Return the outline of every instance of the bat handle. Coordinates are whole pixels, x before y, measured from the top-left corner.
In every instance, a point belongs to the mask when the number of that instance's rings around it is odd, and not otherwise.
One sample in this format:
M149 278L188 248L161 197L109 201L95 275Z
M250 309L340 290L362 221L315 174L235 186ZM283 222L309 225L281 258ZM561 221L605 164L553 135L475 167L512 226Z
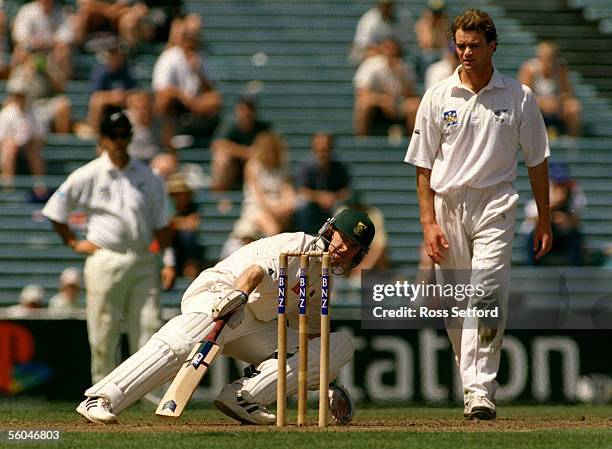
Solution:
M206 340L212 341L215 342L224 326L225 326L228 316L224 316L216 320L213 328L209 334L207 335Z

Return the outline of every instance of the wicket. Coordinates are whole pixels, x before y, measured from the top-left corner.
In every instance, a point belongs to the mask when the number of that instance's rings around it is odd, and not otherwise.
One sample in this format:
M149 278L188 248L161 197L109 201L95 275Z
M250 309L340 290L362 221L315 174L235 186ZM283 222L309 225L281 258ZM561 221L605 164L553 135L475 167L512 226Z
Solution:
M329 252L317 251L307 251L303 252L285 252L280 254L279 261L278 329L278 370L277 393L277 426L281 427L286 425L286 373L287 351L287 336L285 308L286 304L287 269L289 257L300 257L299 278L299 311L298 332L299 336L298 359L298 415L297 420L298 426L306 426L307 398L308 334L307 319L308 273L311 258L321 258L322 263L321 272L321 336L319 394L319 409L318 426L323 427L327 426L328 407L327 400L329 381L329 346L330 332L329 309L329 281L331 262Z

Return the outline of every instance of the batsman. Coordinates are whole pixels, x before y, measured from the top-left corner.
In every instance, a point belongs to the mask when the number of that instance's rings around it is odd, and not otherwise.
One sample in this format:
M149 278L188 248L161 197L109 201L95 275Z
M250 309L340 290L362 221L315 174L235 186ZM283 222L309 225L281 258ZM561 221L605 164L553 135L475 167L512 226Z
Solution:
M142 348L100 381L85 391L85 399L75 410L92 422L103 425L117 423L117 415L150 391L173 379L195 345L212 331L219 319L227 319L227 324L216 339L222 354L250 364L244 376L225 386L213 403L224 413L242 423L262 425L275 424L276 416L265 408L276 400L277 376L277 314L279 255L284 252L329 251L333 273L341 274L356 266L366 253L375 234L374 224L366 214L352 209L345 209L336 216L327 220L315 237L302 232L284 233L248 244L214 266L202 272L187 289L181 301L181 314L168 321ZM288 280L286 301L287 333L287 396L298 391L298 279L299 258L292 258L286 270ZM318 389L320 340L319 329L321 290L321 260L317 259L311 262L308 290L309 333L307 379L309 389ZM351 339L342 333L330 333L329 379L335 379L343 366L352 360L354 351ZM328 396L331 417L338 423L349 422L354 412L354 405L348 391L343 386L330 386Z

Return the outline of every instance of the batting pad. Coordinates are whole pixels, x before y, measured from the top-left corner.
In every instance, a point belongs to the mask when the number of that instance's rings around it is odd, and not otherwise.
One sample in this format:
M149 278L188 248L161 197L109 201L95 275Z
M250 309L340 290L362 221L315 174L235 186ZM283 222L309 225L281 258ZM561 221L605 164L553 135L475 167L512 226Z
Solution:
M256 368L261 372L252 378L244 378L240 380L243 386L241 394L246 401L263 405L267 405L276 401L276 393L278 361L274 359L267 359ZM338 376L341 368L353 358L354 348L351 339L345 334L333 332L330 336L330 349L329 378L331 382ZM320 337L308 341L308 367L307 376L309 389L318 389L319 385L320 351ZM295 394L298 389L298 352L287 360L287 396Z
M117 414L149 392L171 379L175 376L196 342L200 341L212 330L213 324L207 314L191 313L177 316L164 325L143 347L115 369L103 379L85 392L85 396L93 397L98 396L108 399L111 403L113 413Z

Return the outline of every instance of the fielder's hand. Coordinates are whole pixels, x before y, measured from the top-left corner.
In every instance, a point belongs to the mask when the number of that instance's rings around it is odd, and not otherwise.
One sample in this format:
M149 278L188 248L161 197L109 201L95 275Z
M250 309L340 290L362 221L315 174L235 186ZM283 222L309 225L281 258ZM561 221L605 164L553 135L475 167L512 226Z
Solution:
M228 326L234 328L241 322L244 315L244 306L248 299L248 295L244 292L240 290L234 290L223 297L214 302L212 312L212 319L214 321L233 312L232 316L228 322Z
M425 249L428 255L434 263L439 264L444 260L444 250L449 249L449 244L440 226L436 223L431 223L433 224L424 225L423 228L424 241Z
M75 240L70 243L70 245L77 254L90 255L94 254L100 247L93 243L87 240Z

